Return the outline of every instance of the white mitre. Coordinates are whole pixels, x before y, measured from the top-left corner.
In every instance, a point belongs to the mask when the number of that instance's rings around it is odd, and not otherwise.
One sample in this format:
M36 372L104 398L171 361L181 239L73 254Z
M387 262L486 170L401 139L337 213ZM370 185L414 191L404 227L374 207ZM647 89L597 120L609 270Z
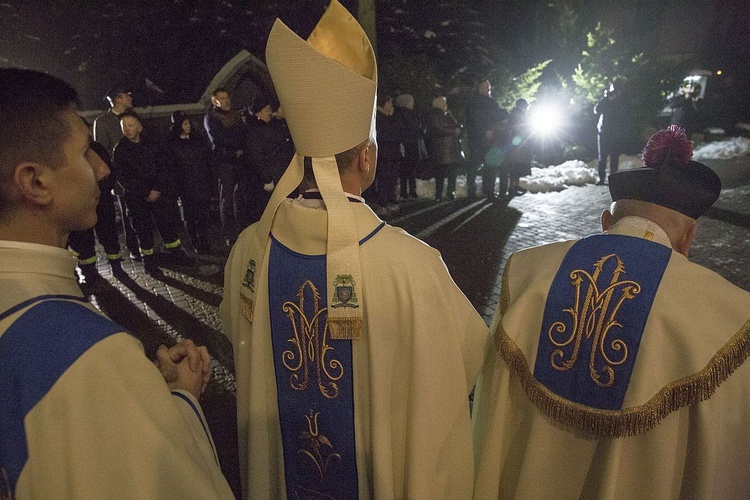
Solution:
M326 205L328 218L327 259L327 286L329 303L342 280L353 287L358 307L328 308L328 325L333 339L356 339L360 337L363 314L363 283L358 242L353 209L342 188L334 155L349 150L375 136L377 69L374 53L369 40L356 19L336 0L332 1L307 40L303 40L278 19L274 23L266 46L266 61L296 149L296 154L279 182L261 219L257 234L266 240L258 247L265 249L273 218L280 203L298 187L303 177L303 156L311 157L316 182Z

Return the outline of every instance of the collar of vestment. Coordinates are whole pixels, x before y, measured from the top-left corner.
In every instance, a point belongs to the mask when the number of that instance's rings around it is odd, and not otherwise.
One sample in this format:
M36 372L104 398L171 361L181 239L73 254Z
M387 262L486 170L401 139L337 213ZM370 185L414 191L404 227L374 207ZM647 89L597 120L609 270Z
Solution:
M665 231L657 224L651 220L636 216L627 216L616 222L605 234L618 234L638 237L661 244L672 249L671 241Z
M79 297L83 297L75 278L76 257L67 249L46 245L13 241L0 240L0 299L0 309L4 310L38 295L49 294L63 294Z
M316 188L312 188L307 190L296 198L296 201L301 204L311 208L326 209L321 192ZM350 193L344 192L350 202L357 203L363 203L366 201L362 197Z
M322 200L293 200L287 199L282 202L273 221L272 234L281 244L294 251L307 255L321 255L326 253L327 231L327 210L308 206L311 201L322 205ZM351 203L355 216L355 227L350 229L357 232L357 236L360 241L368 236L383 223L365 203Z

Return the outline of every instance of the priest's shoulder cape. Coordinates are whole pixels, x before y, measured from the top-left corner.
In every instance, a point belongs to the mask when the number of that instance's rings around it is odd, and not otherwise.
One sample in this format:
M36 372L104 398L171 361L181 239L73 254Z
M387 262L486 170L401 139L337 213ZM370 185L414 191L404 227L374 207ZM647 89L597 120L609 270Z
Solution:
M295 200L284 200L275 216L264 262L251 262L257 224L246 229L235 244L225 270L225 295L221 307L223 326L235 349L241 456L246 492L256 498L278 498L308 493L354 498L471 498L473 487L473 458L468 399L490 341L486 325L452 280L438 252L402 230L385 224L363 203L352 203L361 253L364 289L342 278L333 291L325 286L326 210L307 207ZM325 325L325 307L366 307L361 340L331 340ZM253 323L246 319L243 288L256 287ZM304 471L316 461L322 466L309 479ZM337 474L349 475L341 487L336 486Z
M750 294L671 249L667 236L640 230L623 219L605 234L528 249L512 255L504 271L501 303L491 326L497 351L489 354L476 389L474 422L477 465L476 498L720 498L746 498L750 492L750 474L745 466L750 458L750 363L745 361L750 351Z
M0 423L0 498L99 498L234 498L221 472L211 436L198 401L185 391L170 391L156 367L148 360L139 341L103 315L83 297L73 276L77 259L66 249L26 243L0 241Z

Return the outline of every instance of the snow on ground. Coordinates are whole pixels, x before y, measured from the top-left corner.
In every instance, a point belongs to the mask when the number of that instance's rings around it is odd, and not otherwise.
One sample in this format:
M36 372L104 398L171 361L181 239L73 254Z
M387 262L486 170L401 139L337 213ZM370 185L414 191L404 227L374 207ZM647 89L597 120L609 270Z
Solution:
M532 193L541 193L561 191L570 186L580 186L594 183L598 180L597 167L597 160L592 160L587 164L580 160L570 160L558 165L541 168L532 167L532 175L520 179L520 186ZM693 155L694 160L728 159L746 156L750 156L750 139L742 137L736 137L725 140L710 142L696 148ZM435 193L435 184L434 179L426 180L417 179L417 192L420 198L433 198ZM642 167L642 160L640 155L621 155L619 161L619 170L627 170ZM466 175L459 175L456 182L456 197L467 197ZM481 176L477 176L477 191L481 192Z
M733 137L725 140L710 142L697 147L694 151L693 158L695 160L728 159L745 156L750 156L750 139L743 137Z
M556 166L550 166L546 168L540 168L532 167L530 176L527 176L520 179L520 184L522 188L527 190L531 193L547 192L554 191L561 191L570 185L580 186L591 183L597 182L597 174L595 169L590 167L582 161L578 160L570 160Z

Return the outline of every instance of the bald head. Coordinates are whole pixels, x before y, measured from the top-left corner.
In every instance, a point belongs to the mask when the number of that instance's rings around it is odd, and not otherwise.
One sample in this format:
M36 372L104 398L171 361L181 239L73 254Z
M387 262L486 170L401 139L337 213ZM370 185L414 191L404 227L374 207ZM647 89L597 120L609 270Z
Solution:
M652 203L629 199L623 199L613 203L610 210L605 210L602 215L602 229L606 231L617 222L625 217L632 216L644 218L653 222L663 229L671 241L673 249L687 257L689 249L695 236L697 227L696 220L677 211Z

